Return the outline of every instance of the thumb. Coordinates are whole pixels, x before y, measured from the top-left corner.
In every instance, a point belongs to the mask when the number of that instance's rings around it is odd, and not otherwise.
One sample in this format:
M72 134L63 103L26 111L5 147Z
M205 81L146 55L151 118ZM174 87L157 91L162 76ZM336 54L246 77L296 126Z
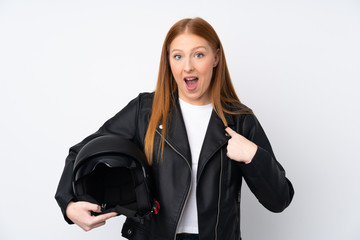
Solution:
M224 130L232 137L236 134L238 134L236 132L229 127L228 127Z
M108 212L110 213L102 214L95 217L98 218L100 222L106 221L107 220L118 215L118 213L114 212Z

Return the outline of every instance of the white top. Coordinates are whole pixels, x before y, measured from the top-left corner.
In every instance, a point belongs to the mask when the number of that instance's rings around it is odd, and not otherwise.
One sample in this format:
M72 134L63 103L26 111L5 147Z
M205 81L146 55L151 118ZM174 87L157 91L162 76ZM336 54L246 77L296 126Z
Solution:
M186 204L183 214L181 218L177 229L177 233L198 233L198 219L197 215L196 192L196 179L199 156L206 132L211 115L213 109L212 104L204 105L193 105L183 101L184 100L179 99L181 109L187 133L190 148L191 152L192 164L192 183L190 195Z

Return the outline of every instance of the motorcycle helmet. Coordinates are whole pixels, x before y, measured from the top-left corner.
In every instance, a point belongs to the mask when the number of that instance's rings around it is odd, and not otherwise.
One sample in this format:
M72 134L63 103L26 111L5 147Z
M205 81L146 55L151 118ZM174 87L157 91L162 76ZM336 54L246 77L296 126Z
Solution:
M148 166L144 153L131 141L116 135L107 135L97 137L86 144L79 152L75 160L73 170L73 191L78 201L86 201L97 204L101 206L101 214L114 211L138 222L150 218L152 214L157 214L160 208L159 204L154 198L150 186L150 178Z

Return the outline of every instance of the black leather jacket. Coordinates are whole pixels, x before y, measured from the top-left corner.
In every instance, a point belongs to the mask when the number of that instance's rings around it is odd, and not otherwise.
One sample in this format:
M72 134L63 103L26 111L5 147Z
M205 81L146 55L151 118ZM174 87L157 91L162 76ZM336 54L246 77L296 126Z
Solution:
M226 155L226 150L228 138L225 133L225 126L213 110L205 137L198 164L196 197L198 210L198 223L200 239L211 240L236 240L241 239L240 226L240 198L242 179L244 178L252 192L263 206L273 212L282 212L290 203L294 193L291 183L285 176L285 171L276 160L269 142L262 128L254 115L228 115L227 118L229 127L258 145L258 150L250 164L243 164L229 159ZM170 114L169 129L166 136L163 161L158 161L157 151L154 151L154 163L151 168L156 198L160 203L161 207L160 213L144 224L138 224L128 219L123 226L122 235L127 238L137 240L168 240L175 239L177 226L190 192L191 185L191 155L186 132L178 102L177 109L172 109ZM73 163L77 153L87 142L96 137L107 134L117 134L133 141L142 147L151 111L153 95L152 93L143 93L133 100L123 109L101 127L98 131L71 148L65 166L55 197L64 214L65 219L70 223L64 212L69 201L75 201L71 185L71 178ZM154 149L158 149L162 128L160 123L155 136ZM179 100L175 97L175 101Z

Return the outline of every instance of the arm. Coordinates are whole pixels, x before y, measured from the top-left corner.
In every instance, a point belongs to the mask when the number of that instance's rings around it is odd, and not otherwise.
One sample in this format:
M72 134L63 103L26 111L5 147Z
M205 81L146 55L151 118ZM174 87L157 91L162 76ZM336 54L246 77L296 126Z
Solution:
M227 129L227 132L233 137L229 140L228 149L228 156L233 160L245 163L240 166L243 176L249 187L262 205L272 212L282 212L290 203L294 194L294 190L290 181L286 178L284 169L276 159L273 152L270 144L260 124L254 115L245 115L242 124L236 128L243 134L241 135L231 130Z
M127 139L135 140L137 131L137 121L138 113L140 102L141 95L133 100L124 108L112 118L107 121L98 131L86 138L78 144L70 148L69 154L66 159L64 168L56 193L55 197L60 207L66 221L70 224L74 222L68 217L67 213L69 209L67 209L70 202L75 202L77 201L74 195L72 185L72 176L74 161L78 153L83 146L91 140L97 137L108 134L117 134L122 136ZM87 209L92 208L88 206Z

